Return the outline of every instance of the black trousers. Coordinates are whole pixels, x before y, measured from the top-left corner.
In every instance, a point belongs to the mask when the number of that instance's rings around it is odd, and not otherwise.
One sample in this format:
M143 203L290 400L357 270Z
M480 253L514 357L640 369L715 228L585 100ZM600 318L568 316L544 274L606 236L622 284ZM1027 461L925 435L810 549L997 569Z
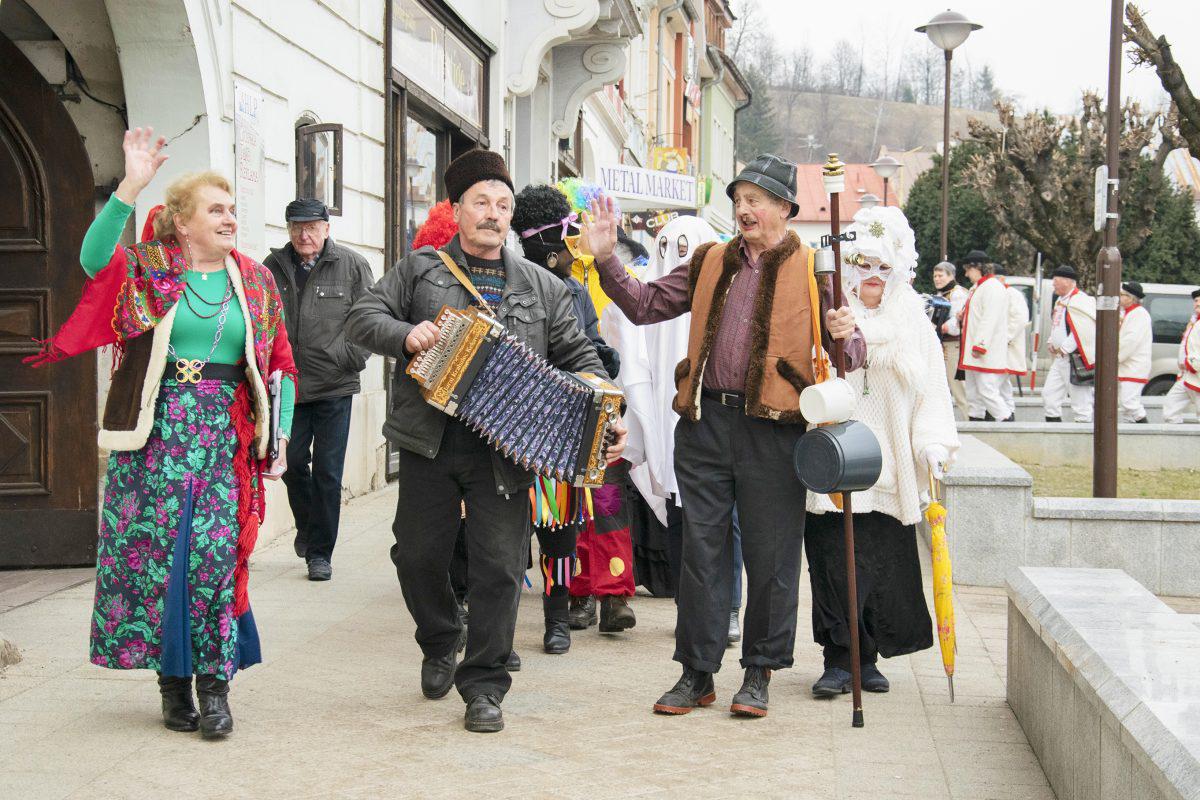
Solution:
M566 558L575 554L579 528L576 523L559 528L553 529L537 526L533 527L539 546L540 555L550 559ZM546 594L544 583L542 592L543 606L546 617L560 616L568 610L570 597L566 584L555 583Z
M707 673L719 670L727 641L733 577L733 546L732 513L737 503L747 586L747 604L744 618L741 665L778 669L792 666L797 619L800 559L804 530L806 490L795 476L792 464L793 447L804 430L803 425L778 423L746 416L742 411L703 397L699 422L679 421L675 436L675 468L683 505L682 563L674 660Z
M452 419L447 425L437 457L430 459L405 450L399 450L398 499L393 531L396 542L391 549L405 602L417 626L415 637L426 657L442 657L454 650L461 625L449 571L460 521L461 501L466 503L467 601L470 611L465 657L456 671L455 684L464 701L485 693L502 700L512 682L504 666L512 647L521 584L528 559L531 523L528 494L525 490L509 495L497 494L489 446L476 434Z
M856 579L861 664L875 664L879 655L889 658L929 648L933 645L933 625L924 595L915 526L902 524L894 518L879 512L854 514ZM848 623L848 590L842 513L808 514L805 539L812 595L812 620L814 641L823 646L825 668L838 667L850 672L850 629Z
M283 476L297 529L297 538L306 545L307 558L320 557L330 561L336 542L340 518L343 469L351 418L352 395L295 404L292 432L287 448L287 469Z

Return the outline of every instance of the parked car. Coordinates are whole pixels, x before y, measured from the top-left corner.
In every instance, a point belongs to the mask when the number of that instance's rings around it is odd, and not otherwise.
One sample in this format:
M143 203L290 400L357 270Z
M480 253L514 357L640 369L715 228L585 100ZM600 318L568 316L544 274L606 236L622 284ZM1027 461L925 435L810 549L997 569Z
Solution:
M1145 297L1142 302L1152 318L1153 343L1151 376L1143 391L1143 396L1166 395L1176 378L1178 345L1192 313L1193 306L1190 294L1196 287L1188 285L1144 283ZM1043 278L1040 296L1040 336L1037 345L1037 386L1042 383L1051 361L1048 351L1048 336L1054 299L1052 280ZM1033 312L1035 277L1010 276L1005 279L1009 286L1015 287L1025 295L1031 311L1030 320L1037 318ZM1028 332L1027 352L1034 353L1034 324Z

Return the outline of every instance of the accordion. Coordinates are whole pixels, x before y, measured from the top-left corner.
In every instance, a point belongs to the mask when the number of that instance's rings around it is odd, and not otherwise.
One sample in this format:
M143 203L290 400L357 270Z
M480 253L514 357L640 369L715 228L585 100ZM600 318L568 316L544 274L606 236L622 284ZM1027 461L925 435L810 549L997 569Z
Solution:
M620 415L623 396L621 389L590 373L569 373L555 367L504 328L502 324L477 308L459 309L444 306L435 322L440 330L436 345L413 358L405 372L417 381L425 401L455 417L484 437L501 454L537 474L576 486L595 487L604 483L609 428Z

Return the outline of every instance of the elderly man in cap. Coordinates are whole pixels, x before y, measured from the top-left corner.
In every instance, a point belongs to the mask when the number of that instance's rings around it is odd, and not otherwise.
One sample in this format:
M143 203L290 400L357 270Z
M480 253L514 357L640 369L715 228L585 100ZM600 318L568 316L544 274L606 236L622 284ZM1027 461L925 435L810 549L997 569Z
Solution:
M1174 424L1183 422L1185 414L1189 413L1200 416L1200 288L1190 293L1193 301L1193 314L1183 334L1178 353L1179 377L1164 399L1164 422Z
M454 684L467 705L464 726L474 732L498 732L504 725L500 705L512 682L505 666L511 652L521 585L529 554L532 474L502 456L465 425L426 402L405 368L413 357L435 345L440 331L434 322L442 307L467 308L478 294L506 329L560 369L606 375L596 351L576 321L571 295L561 280L504 246L514 211L513 184L503 159L492 151L475 149L450 162L445 171L445 186L459 231L440 251L427 245L400 260L354 307L346 333L357 344L396 359L391 409L382 432L398 448L398 499L393 531L396 541L391 551L407 607L416 622L416 639L422 650L421 689L428 699L442 698ZM448 575L464 501L466 510L467 598L470 614L464 661L456 667L457 644L463 622ZM625 429L619 422L617 439L606 455L614 462L624 449Z
M1053 291L1057 299L1054 305L1048 342L1049 353L1053 359L1043 390L1044 418L1049 422L1062 422L1062 405L1069 399L1075 422L1092 422L1094 407L1094 373L1096 334L1096 304L1094 299L1079 289L1077 272L1071 265L1061 265L1052 272Z
M968 419L974 421L1013 421L1015 417L1004 397L1004 385L1009 379L1009 343L1008 326L1009 304L1007 288L1001 279L995 278L994 265L983 251L973 250L964 259L964 273L973 284L960 318L961 342L959 368L964 371L968 404Z
M297 555L306 559L309 581L328 581L332 574L331 562L339 526L343 468L350 426L353 396L360 391L359 376L370 353L348 342L344 334L345 322L352 305L374 281L368 261L355 251L335 242L330 236L329 211L321 200L299 199L288 204L285 213L290 243L272 250L263 263L271 270L283 299L285 324L302 377L295 408L292 435L287 447L287 470L283 477L297 529L295 547Z
M1118 378L1122 421L1132 423L1148 423L1148 416L1141 400L1142 392L1150 377L1152 366L1152 322L1149 312L1140 304L1145 294L1139 282L1127 282L1122 284L1120 295L1121 310L1118 349Z
M716 701L714 682L727 643L733 548L731 517L737 503L747 587L741 666L746 670L742 687L732 698L730 713L753 717L766 716L771 671L792 666L797 617L800 559L807 493L793 471L792 450L807 426L799 408L800 391L815 382L822 369L821 348L832 349L833 338L845 340L850 370L863 365L867 348L848 308L832 309L832 288L815 297L808 249L786 225L796 211L796 166L774 155L756 157L728 186L740 232L731 242L700 245L689 261L649 284L630 276L615 256L617 218L610 197L594 202L587 236L605 292L634 324L653 324L691 312L687 354L675 370L676 395L675 470L683 506L684 532L674 659L683 665L681 679L653 705L657 713L683 714Z
M968 407L964 382L958 378L958 365L960 358L960 337L961 331L959 318L970 291L958 283L956 278L957 268L952 262L944 261L934 265L932 272L933 283L939 295L951 303L950 317L941 325L938 333L942 346L948 381L954 403L964 417L968 416Z

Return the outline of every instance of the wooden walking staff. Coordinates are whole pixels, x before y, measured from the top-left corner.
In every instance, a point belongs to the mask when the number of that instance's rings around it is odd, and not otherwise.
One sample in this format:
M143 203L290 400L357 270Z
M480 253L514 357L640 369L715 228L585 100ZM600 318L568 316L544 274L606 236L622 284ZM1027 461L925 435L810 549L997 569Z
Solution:
M852 727L864 727L861 674L854 530L853 524L851 492L842 492L842 498L847 574L848 606L848 618L850 633L850 652L853 704ZM830 241L834 256L833 289L833 307L839 310L844 304L843 287L841 278L842 264L840 244L842 240L840 229L840 195L845 189L845 166L838 158L837 153L831 153L823 169L823 182L830 199L831 234ZM837 377L844 379L847 372L844 339L834 339L834 361Z

